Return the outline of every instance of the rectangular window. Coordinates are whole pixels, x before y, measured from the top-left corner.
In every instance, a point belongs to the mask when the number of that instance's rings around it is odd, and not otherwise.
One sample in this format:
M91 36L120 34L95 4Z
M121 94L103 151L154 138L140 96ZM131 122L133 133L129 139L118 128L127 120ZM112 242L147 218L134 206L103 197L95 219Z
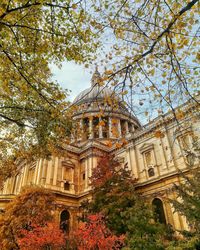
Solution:
M145 156L146 166L148 166L152 165L152 153L153 152L149 151L145 153Z
M69 182L65 182L64 185L64 190L70 190L70 186Z

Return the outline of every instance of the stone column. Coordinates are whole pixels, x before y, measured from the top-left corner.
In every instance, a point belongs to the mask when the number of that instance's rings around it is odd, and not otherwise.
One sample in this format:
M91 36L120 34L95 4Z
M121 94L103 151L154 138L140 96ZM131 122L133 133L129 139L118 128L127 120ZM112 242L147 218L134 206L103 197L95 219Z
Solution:
M166 127L166 125L164 125L165 131L166 136L163 139L167 147L168 151L166 153L166 157L168 164L169 168L172 168L177 169L177 163L175 159L175 155L173 149L174 151L174 145L171 145L171 143L169 137L169 131ZM166 151L166 148L165 149Z
M92 175L92 164L93 166L92 162L93 164L92 160L94 159L90 158L88 160L89 165L88 168L88 177L91 177Z
M37 174L36 183L37 184L41 183L40 182L40 179L42 167L42 159L39 159L37 163L38 167L38 171L37 169L38 173L35 174Z
M52 159L51 159L49 160L48 161L47 170L46 183L46 184L50 184L51 173L52 169Z
M4 185L3 192L3 194L7 194L8 184L8 179L7 179Z
M171 204L169 204L170 207L172 211L173 217L173 219L174 225L173 225L176 230L181 230L186 229L186 230L189 228L184 228L183 225L182 220L183 216L182 218L181 215L174 211L173 205ZM173 195L173 199L174 197L176 195Z
M163 140L164 139L160 138L160 144L162 149L160 151L162 155L161 154L162 169L164 170L168 169L168 165L166 153L166 149L164 143L163 144Z
M103 138L103 131L101 123L102 120L100 116L99 119L99 138Z
M45 159L43 159L41 165L42 163L42 173L41 180L41 184L45 184L47 171L47 160Z
M58 157L55 157L55 171L54 169L55 173L54 171L53 181L53 185L57 185L57 175L58 171L59 159Z
M129 147L126 151L127 159L128 166L128 170L132 172L131 175L133 174L132 169L132 168L131 164L132 166L130 153L130 149Z
M0 193L5 194L10 194L10 178L8 178L3 185L3 189Z
M16 194L17 192L18 185L17 187L18 183L18 175L14 175L16 176L11 177L11 181L12 179L11 184L11 194Z
M132 171L134 175L134 176L137 180L139 177L140 170L139 166L138 157L136 149L136 147L134 146L131 151L130 154L131 152L132 159L133 160L132 163L133 168L132 166Z
M89 121L89 139L93 139L94 134L93 133L93 118L90 118Z
M132 132L136 131L135 130L134 124L132 124L131 127Z
M109 117L109 122L108 120L109 124L109 138L112 138L113 137L112 132L112 119L113 118Z
M61 171L61 187L63 190L64 186L64 176L65 168L66 167L62 166ZM63 161L63 158L62 159Z
M24 169L23 176L22 186L26 185L26 184L28 173L29 168L28 165L25 165Z
M85 189L89 188L88 187L88 163L86 158L85 163Z
M128 123L129 122L125 121L125 125L126 135L130 134L129 133L129 130Z
M70 191L74 192L75 188L74 187L74 169L75 168L71 167L71 180Z
M36 163L36 166L34 172L34 178L33 183L36 184L38 172L39 162L38 160Z
M17 192L19 193L21 191L22 181L22 173L20 171L19 176L19 181L18 188Z
M83 119L80 119L80 124L79 122L80 130L80 138L78 138L78 140L81 139L83 139L83 131L84 133L83 128Z
M122 137L121 128L121 123L119 118L118 123L118 133L120 139Z

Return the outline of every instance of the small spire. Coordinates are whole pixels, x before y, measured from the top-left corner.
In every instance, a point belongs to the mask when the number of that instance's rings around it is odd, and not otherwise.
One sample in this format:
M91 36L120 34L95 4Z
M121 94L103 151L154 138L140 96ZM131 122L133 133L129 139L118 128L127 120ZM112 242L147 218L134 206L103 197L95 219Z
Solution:
M93 74L93 75L91 79L91 86L93 87L94 86L100 81L101 77L101 76L98 70L98 66L96 64L95 71Z

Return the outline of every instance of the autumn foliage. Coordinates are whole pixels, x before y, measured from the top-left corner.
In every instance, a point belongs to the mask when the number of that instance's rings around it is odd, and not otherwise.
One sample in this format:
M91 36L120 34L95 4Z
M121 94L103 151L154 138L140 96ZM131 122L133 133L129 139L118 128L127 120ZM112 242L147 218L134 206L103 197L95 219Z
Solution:
M106 182L109 181L116 173L118 168L119 170L120 166L120 163L112 157L108 155L105 154L98 162L97 167L93 169L92 175L90 179L91 183L91 185L94 189L99 188Z
M92 197L92 201L86 201L82 204L84 209L84 213L83 220L88 219L86 218L98 214L103 215L104 224L112 234L124 240L124 245L130 249L139 249L137 250L146 249L151 250L158 249L164 249L163 243L164 231L164 226L155 221L152 207L142 195L137 192L136 188L137 180L133 178L130 171L127 166L127 164L123 164L113 157L106 155L99 159L97 166L93 171L91 179L91 184L93 188ZM91 238L97 243L100 236L98 236L98 231L94 230L91 234ZM92 225L98 229L99 225L97 223ZM85 224L83 232L85 232L85 228L91 228ZM110 249L105 247L104 247L104 249Z
M27 230L23 229L20 231L21 236L19 237L18 242L19 245L21 250L33 250L52 249L57 250L64 246L65 244L65 238L63 232L59 229L59 225L55 223L48 223L44 226L33 225L33 226L31 230Z
M79 228L74 234L74 238L78 239L77 240L76 242L78 250L97 250L95 249L102 250L114 250L121 249L124 244L124 239L125 237L123 235L119 236L114 235L107 227L105 223L105 221L103 215L99 214L92 214L94 215L89 215L86 222L80 224Z
M18 239L21 237L22 230L26 230L27 232L33 229L34 225L43 226L48 222L52 221L53 217L51 212L54 208L54 199L53 195L48 192L49 191L39 187L26 187L13 201L9 203L4 214L0 219L0 250L14 250L19 249Z

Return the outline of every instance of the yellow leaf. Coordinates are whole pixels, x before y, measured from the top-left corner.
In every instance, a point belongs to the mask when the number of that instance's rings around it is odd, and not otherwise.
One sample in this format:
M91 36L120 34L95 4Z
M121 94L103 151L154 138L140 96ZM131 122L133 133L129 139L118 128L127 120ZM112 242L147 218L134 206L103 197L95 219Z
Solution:
M111 70L106 70L105 73L106 75L110 75L114 72Z
M196 58L199 62L200 60L200 52L198 52Z
M118 120L116 119L112 119L112 121L113 125L118 123Z
M115 144L115 146L118 150L119 149L122 147L122 144L118 142Z
M105 144L110 148L112 147L112 143L113 142L109 141Z
M126 90L120 93L123 95L129 94L128 93L128 91Z
M165 136L163 132L159 130L157 130L156 132L155 130L154 136L157 138L163 138Z
M185 116L183 111L179 110L178 110L176 114L176 118L179 119L185 118L183 117Z
M72 4L71 7L73 9L77 9L77 4Z
M105 126L105 122L102 120L101 120L98 125L101 126Z
M155 72L155 68L154 68L148 73L152 76L154 76Z

